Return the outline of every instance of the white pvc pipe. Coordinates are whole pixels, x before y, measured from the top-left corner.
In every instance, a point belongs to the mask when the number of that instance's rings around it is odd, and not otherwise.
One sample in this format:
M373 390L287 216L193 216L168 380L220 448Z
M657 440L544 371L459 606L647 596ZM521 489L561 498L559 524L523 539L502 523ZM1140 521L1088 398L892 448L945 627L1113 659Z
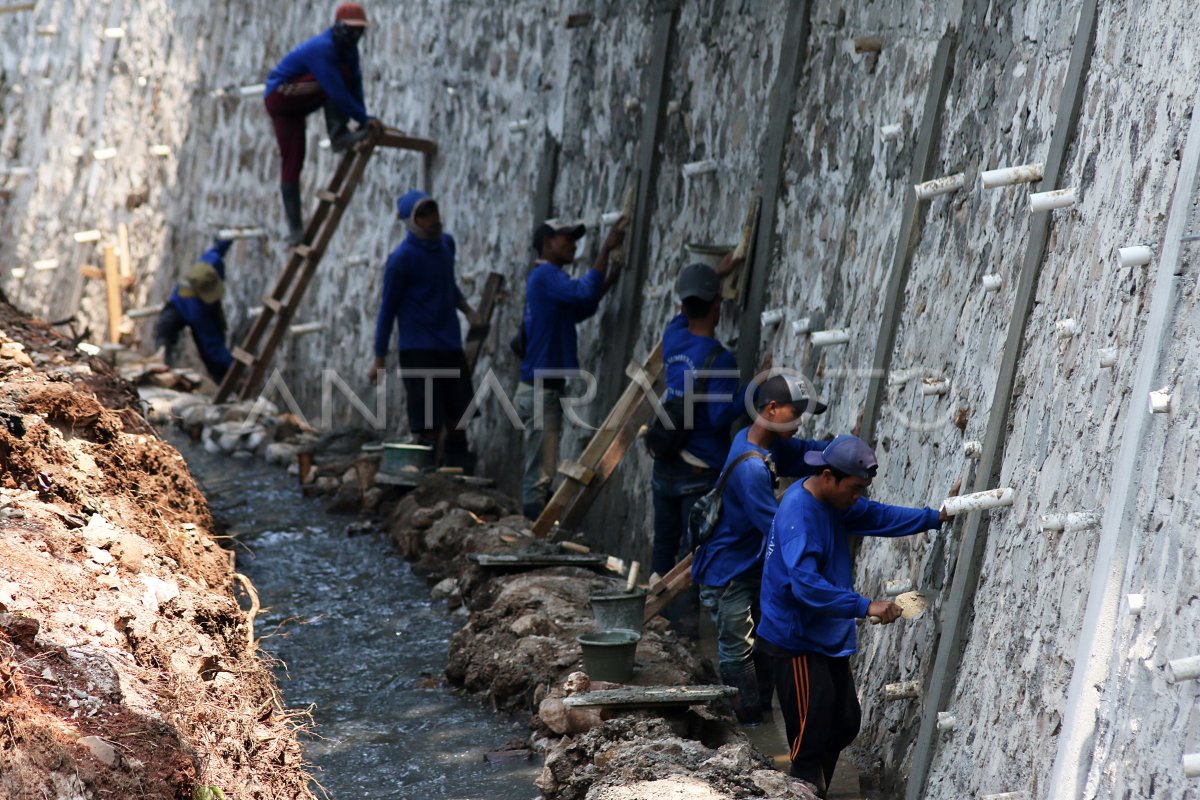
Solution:
M889 371L888 378L888 386L897 386L907 383L920 375L922 370L914 368L900 369Z
M268 235L266 231L262 228L255 227L253 228L229 228L217 230L217 238L223 240L236 240L254 238L262 238Z
M1058 321L1055 325L1056 335L1061 339L1072 338L1078 333L1078 323L1073 319L1069 318Z
M950 497L945 500L942 507L948 515L955 516L960 514L1012 506L1015 498L1015 490L1010 487L1000 487L980 492Z
M18 279L24 278L26 274L26 268L13 268L9 273L13 278Z
M1200 777L1200 753L1192 753L1190 754L1185 754L1182 759L1182 763L1185 776L1189 778L1193 778Z
M999 290L1003 284L1003 276L997 273L983 275L982 283L984 290L988 292L994 292Z
M938 712L937 719L937 729L940 731L950 731L955 729L957 721L955 715L948 712Z
M52 271L58 269L60 265L58 258L50 258L36 261L32 264L35 271Z
M909 579L896 579L885 582L883 593L886 596L894 597L904 593L912 589L912 581Z
M47 24L49 25L38 26L36 29L36 35L43 36L56 36L59 32L59 28L53 24Z
M136 320L150 317L158 315L162 310L163 306L154 306L135 309L131 309L125 312L125 316L132 320Z
M880 137L882 141L887 141L899 139L902 133L902 125L897 123L880 126Z
M149 150L150 154L157 157L167 157L171 155L171 149L168 145L162 144L151 145Z
M525 132L528 128L530 124L530 118L523 118L521 119L513 120L508 123L508 128L510 132L515 133Z
M1044 163L1034 163L1017 166L984 171L980 175L982 189L989 189L1039 181L1043 179Z
M100 148L93 151L93 158L98 161L110 160L116 157L118 152L115 147L106 147L104 148Z
M260 95L264 93L266 88L265 84L254 84L252 85L243 86L237 89L237 94L244 97Z
M1153 252L1150 246L1142 245L1137 245L1118 248L1118 254L1119 262L1122 267L1127 267L1146 266L1153 260Z
M1116 364L1118 356L1118 348L1100 348L1098 351L1098 361L1100 368L1112 368Z
M1149 393L1149 409L1151 413L1169 413L1171 409L1171 395L1167 386L1163 388Z
M965 173L958 173L953 175L938 178L914 185L914 190L918 199L925 200L936 196L953 192L965 186Z
M614 225L620 220L623 215L623 211L613 211L602 214L601 220L602 225Z
M1078 201L1076 189L1071 188L1030 194L1030 212L1037 213L1072 206Z
M920 696L920 683L917 681L906 681L884 685L885 700L892 701L914 698Z
M124 29L119 27L109 27L104 29L103 34L104 38L109 39L120 39L124 38L126 34Z
M73 236L74 241L78 243L86 243L99 241L101 238L101 232L95 229L76 232Z
M0 174L5 174L14 177L24 177L32 175L33 169L27 166L12 166L10 167L0 167Z
M1167 665L1167 676L1170 683L1175 684L1200 678L1200 656L1193 656L1169 661Z
M701 161L686 163L682 166L682 173L684 177L689 178L718 171L719 165L715 160L707 159Z
M325 330L328 325L323 322L310 322L291 325L289 328L289 333L294 336L301 336Z
M830 330L815 331L810 334L810 338L812 346L827 346L845 344L850 341L850 334L848 329L828 329Z
M1093 512L1071 512L1042 515L1040 522L1041 528L1045 531L1077 531L1093 529L1099 526L1101 521L1101 516Z
M1144 609L1146 603L1144 594L1131 593L1125 596L1125 606L1127 613L1133 616L1139 616Z
M1027 796L1025 792L1004 792L1004 793L985 795L980 795L978 800L1027 800Z
M762 312L760 320L761 327L765 329L779 325L783 320L785 313L785 309L779 308Z
M950 381L947 379L925 379L922 383L920 391L923 396L939 396L948 393L950 389Z
M809 333L812 327L811 318L806 317L793 321L792 326L791 326L793 334L800 335Z
M979 459L982 455L982 441L966 441L964 444L964 457L971 459Z

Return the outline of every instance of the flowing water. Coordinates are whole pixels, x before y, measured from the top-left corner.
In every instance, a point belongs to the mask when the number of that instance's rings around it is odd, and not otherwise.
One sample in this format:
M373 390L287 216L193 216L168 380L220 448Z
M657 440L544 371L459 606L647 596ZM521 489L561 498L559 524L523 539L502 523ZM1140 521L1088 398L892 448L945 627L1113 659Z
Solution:
M314 736L304 738L306 758L320 768L317 778L336 800L423 800L427 798L509 800L535 797L536 764L523 760L485 760L485 754L529 733L523 724L485 709L477 699L453 695L441 681L450 636L464 621L446 611L444 602L431 602L425 582L414 575L383 534L347 536L346 527L353 517L325 515L320 501L302 498L292 476L258 462L209 456L199 448L177 442L205 491L215 516L237 533L238 567L256 586L262 606L254 627L262 648L285 664L276 672L288 707L313 706Z

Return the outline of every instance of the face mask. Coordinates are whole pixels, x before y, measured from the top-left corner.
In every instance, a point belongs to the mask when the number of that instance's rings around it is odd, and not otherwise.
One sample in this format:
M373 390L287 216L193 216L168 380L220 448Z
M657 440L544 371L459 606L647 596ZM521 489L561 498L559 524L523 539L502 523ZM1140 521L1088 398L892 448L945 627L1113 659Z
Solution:
M363 29L359 27L352 27L347 25L342 21L336 21L333 27L333 38L336 46L340 49L349 49L356 46L362 35Z

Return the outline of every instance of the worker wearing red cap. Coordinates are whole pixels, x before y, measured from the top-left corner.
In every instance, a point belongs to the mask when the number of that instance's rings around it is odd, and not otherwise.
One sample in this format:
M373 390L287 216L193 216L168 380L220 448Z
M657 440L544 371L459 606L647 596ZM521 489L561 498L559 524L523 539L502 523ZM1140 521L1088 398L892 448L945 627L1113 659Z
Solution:
M300 244L303 238L300 190L300 175L305 155L305 122L307 115L323 108L333 151L341 152L365 137L370 130L381 126L379 121L368 115L365 105L359 56L357 46L368 25L364 8L356 3L343 3L336 9L333 27L302 43L285 56L269 74L265 92L265 104L272 121L282 157L281 192L289 230L288 244ZM351 131L350 120L357 122L357 129Z

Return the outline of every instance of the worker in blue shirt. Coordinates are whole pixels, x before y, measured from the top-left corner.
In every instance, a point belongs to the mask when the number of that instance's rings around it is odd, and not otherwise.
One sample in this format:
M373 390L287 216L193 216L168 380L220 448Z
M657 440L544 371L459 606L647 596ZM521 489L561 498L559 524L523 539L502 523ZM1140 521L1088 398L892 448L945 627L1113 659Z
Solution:
M824 797L841 751L856 738L860 724L860 708L848 661L856 649L856 618L872 617L887 625L900 617L901 609L895 602L871 600L853 590L849 535L899 537L937 529L951 517L935 509L895 507L863 499L877 471L877 460L872 448L856 436L841 435L822 450L807 453L804 460L818 473L786 491L771 528L765 555L757 649L772 658L775 681L790 747L791 775L814 785L819 796Z
M539 224L533 235L533 248L539 257L527 279L522 326L512 345L521 359L519 384L515 397L515 405L523 426L524 465L522 485L522 503L524 515L535 520L547 503L557 466L563 414L561 402L567 379L579 374L576 325L596 313L600 300L615 281L620 270L609 268L609 255L624 241L624 224L620 222L612 227L601 248L596 262L582 277L572 279L564 269L574 262L577 242L585 233L585 226L552 219Z
M455 275L456 242L450 234L444 232L438 204L428 194L414 189L397 198L397 214L409 232L391 254L386 265L374 344L375 358L367 378L374 384L385 364L393 329L398 327L400 372L404 387L410 430L417 443L435 447L443 430L446 434L443 464L470 470L473 465L468 447L465 415L473 396L457 313L461 310L473 330L479 327L478 315L460 291Z
M265 104L271 119L281 155L281 193L289 230L288 245L300 244L304 234L301 210L300 177L306 150L305 125L307 115L323 108L333 152L340 152L365 137L370 131L382 128L381 122L368 115L365 104L358 45L368 25L364 9L358 3L343 3L336 8L334 25L322 33L305 41L287 54L269 74L265 90ZM351 119L358 124L357 130L350 130Z
M796 477L811 475L815 470L804 461L806 453L822 450L828 442L791 438L804 413L821 414L827 406L811 397L803 381L793 376L775 375L763 382L754 395L756 413L753 424L735 436L723 468L724 479L720 517L708 539L695 547L692 578L699 587L700 602L711 614L717 629L719 671L723 682L740 690L735 709L741 722L750 725L760 724L770 687L769 661L764 659L757 669L754 656L755 632L763 554L768 534L778 506L775 494L777 476Z
M174 367L177 360L179 335L184 328L190 328L202 361L213 380L220 383L233 360L225 341L226 323L220 301L224 293L225 264L223 258L233 242L226 240L218 240L187 269L160 313L156 327L156 348L163 351L165 364Z

